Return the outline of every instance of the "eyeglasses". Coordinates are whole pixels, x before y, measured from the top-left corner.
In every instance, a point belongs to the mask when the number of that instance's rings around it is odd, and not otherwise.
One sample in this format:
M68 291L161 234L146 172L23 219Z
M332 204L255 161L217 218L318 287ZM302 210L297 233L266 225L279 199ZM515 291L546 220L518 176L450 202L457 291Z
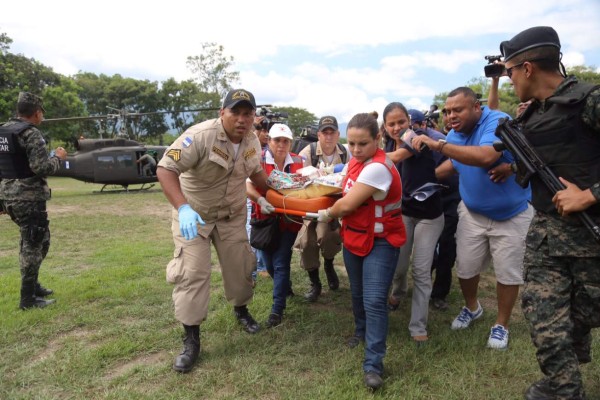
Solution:
M513 69L519 67L523 66L525 62L529 62L528 61L524 61L524 62L517 64L509 68L506 68L507 75L511 80L512 78Z
M546 58L539 58L537 59L533 59L524 61L509 68L506 68L507 75L511 80L513 71L513 69L519 67L523 66L525 63L529 62L529 63L533 62L546 60Z

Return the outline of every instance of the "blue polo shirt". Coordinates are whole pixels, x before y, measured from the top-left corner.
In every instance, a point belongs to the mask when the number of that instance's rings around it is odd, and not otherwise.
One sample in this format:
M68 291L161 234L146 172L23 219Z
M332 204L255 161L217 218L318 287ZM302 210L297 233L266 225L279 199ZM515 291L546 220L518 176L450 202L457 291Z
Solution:
M499 221L507 220L527 209L528 201L531 197L530 188L523 189L516 182L513 174L503 183L493 183L488 174L488 170L502 163L511 163L514 159L508 151L504 151L499 159L490 168L471 166L452 160L453 165L459 174L459 190L463 201L469 210L486 216L491 219ZM491 110L487 107L483 107L481 117L470 135L465 134L451 130L447 136L448 143L464 146L492 146L494 142L499 140L494 134L500 118L510 118L507 114L496 110Z

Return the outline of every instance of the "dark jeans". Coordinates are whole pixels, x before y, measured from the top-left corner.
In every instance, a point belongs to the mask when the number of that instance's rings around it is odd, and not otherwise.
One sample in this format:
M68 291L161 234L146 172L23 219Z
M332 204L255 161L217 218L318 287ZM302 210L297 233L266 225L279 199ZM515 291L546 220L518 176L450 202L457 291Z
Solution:
M456 208L459 203L455 203L453 212L447 213L448 209L444 209L444 228L438 241L438 245L434 254L434 258L431 269L432 273L435 269L435 276L432 288L431 298L445 299L450 291L452 279L452 269L455 263L456 257L456 243L455 234L457 229L458 219Z
M283 316L283 312L286 307L286 300L290 287L290 275L292 251L292 247L296 239L297 232L283 231L281 234L281 241L279 247L273 252L269 252L258 250L257 251L263 262L269 274L273 279L273 303L271 312Z
M365 355L363 366L364 372L371 371L379 374L383 374L383 361L386 351L386 341L388 330L388 320L387 297L399 256L399 248L394 247L384 239L376 238L371 252L365 257L358 256L343 248L343 256L350 283L352 302L352 307L355 323L355 335L365 338Z

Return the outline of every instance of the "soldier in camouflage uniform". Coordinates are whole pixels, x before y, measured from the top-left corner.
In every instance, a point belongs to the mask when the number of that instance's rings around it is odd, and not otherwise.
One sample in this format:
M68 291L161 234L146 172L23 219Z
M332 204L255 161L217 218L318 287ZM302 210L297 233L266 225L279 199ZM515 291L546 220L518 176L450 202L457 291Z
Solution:
M524 270L525 287L522 296L523 311L530 324L532 340L537 349L537 359L545 378L531 385L525 393L525 399L581 399L585 398L579 364L591 362L591 328L600 326L600 245L572 213L585 210L596 223L600 222L600 107L600 86L580 82L574 77L567 77L560 60L560 40L552 27L533 27L500 44L507 72L521 101L534 100L519 118L522 122L523 133L541 157L567 188L552 195L537 177L531 178L532 203L536 211L527 236Z
M40 266L48 251L50 243L49 223L46 208L46 202L50 197L50 190L47 184L46 176L56 173L60 166L60 161L66 159L67 152L61 147L57 147L53 156L49 156L42 134L36 127L42 122L44 111L41 97L25 92L20 92L17 104L17 116L0 127L0 199L12 220L19 226L21 235L20 246L21 293L20 308L24 310L31 308L43 308L55 301L42 298L54 292L40 285L38 278Z

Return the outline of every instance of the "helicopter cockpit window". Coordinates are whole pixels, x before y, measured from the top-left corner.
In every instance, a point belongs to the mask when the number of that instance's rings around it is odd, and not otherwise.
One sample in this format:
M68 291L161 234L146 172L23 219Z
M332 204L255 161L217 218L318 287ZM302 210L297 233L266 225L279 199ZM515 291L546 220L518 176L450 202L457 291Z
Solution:
M112 156L98 156L97 159L97 165L98 169L105 170L110 170L114 168L115 162L114 157Z
M132 155L128 154L124 155L121 155L117 156L117 163L120 168L133 167L134 163Z

